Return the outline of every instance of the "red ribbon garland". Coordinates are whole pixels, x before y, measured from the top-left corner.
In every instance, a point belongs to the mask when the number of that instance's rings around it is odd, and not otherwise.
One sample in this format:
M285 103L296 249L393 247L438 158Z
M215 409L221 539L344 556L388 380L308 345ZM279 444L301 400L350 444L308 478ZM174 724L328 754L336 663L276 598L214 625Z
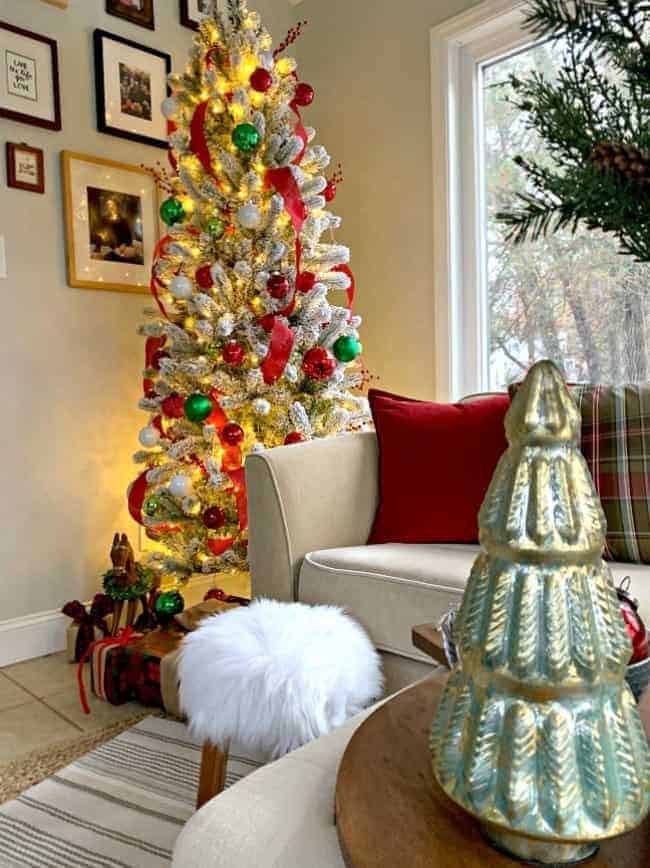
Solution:
M302 141L303 145L301 150L293 161L294 165L299 165L304 155L308 142L308 138L306 130L302 121L301 116L296 103L292 100L290 107L296 116L297 122L294 132Z
M168 320L169 318L158 294L158 290L163 288L155 272L155 267L159 259L163 254L166 244L172 240L171 235L165 235L158 243L155 248L153 253L150 286L150 290L162 315Z
M245 481L245 470L241 467L238 469L227 472L233 484L236 500L240 530L244 531L248 526L247 499Z
M176 172L177 170L177 161L174 155L171 145L168 148L168 160L172 168ZM172 120L167 120L167 132L168 138L177 130L177 126Z
M212 166L210 154L205 133L205 119L209 101L207 100L199 104L195 110L190 125L190 149L199 159L204 169L216 182L219 187L219 182L214 173Z
M234 545L234 538L228 537L230 538L216 539L211 539L207 540L207 545L213 555L218 556L222 555L226 551Z
M84 654L79 661L77 668L77 681L80 700L84 713L90 715L90 709L87 700L86 690L83 679L83 667L87 660L90 659L95 649L106 646L125 647L131 641L142 636L140 633L135 633L133 626L127 626L119 631L118 635L97 640L89 645Z
M145 343L145 368L151 367L152 359L155 353L163 347L166 341L166 336L160 337L148 337ZM149 391L153 389L155 384L153 380L149 378L143 378L143 392L145 396L148 396Z
M282 374L290 357L295 338L293 331L281 320L275 319L273 326L268 353L261 365L262 374L266 384L271 385L277 381Z
M348 276L350 280L350 284L346 291L348 306L350 314L350 318L352 317L353 303L355 295L356 285L354 276L350 268L345 263L332 268L331 271L339 272Z

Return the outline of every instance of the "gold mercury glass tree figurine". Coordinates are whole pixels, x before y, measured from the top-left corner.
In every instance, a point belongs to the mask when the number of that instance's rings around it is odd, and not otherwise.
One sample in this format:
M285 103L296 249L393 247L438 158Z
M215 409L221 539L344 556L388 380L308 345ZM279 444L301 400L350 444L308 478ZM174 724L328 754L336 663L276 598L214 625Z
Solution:
M579 450L580 415L556 366L545 360L533 366L512 402L505 424L509 445L495 472L479 516L481 552L474 564L453 632L461 660L450 677L432 726L431 745L434 775L448 796L480 820L491 842L520 858L546 863L578 861L596 852L599 840L619 835L638 825L650 808L650 753L638 711L624 675L631 650L608 567L602 559L606 523L587 466Z

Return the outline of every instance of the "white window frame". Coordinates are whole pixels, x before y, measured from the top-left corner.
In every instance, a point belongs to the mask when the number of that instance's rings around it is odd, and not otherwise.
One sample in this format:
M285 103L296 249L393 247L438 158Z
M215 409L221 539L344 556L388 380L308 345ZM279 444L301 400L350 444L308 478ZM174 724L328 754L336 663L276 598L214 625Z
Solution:
M443 401L456 400L465 395L487 390L489 382L489 361L487 323L487 289L485 285L485 248L479 226L485 220L484 181L481 170L483 143L481 63L498 59L533 42L530 33L523 30L522 0L488 0L432 29L430 33L433 150L433 266L435 300L435 366L437 399Z

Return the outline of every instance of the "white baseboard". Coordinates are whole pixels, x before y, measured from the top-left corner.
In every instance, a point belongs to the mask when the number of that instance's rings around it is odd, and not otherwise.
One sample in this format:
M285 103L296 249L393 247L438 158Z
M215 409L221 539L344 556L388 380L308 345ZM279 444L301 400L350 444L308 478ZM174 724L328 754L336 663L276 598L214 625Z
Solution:
M37 613L0 622L0 667L52 653L64 650L66 646L66 627L71 621L57 609Z
M66 646L66 628L72 622L57 609L37 613L0 622L0 667L64 650ZM202 576L196 573L188 582L186 595L195 598L191 602L200 601L205 592L215 585L215 575Z

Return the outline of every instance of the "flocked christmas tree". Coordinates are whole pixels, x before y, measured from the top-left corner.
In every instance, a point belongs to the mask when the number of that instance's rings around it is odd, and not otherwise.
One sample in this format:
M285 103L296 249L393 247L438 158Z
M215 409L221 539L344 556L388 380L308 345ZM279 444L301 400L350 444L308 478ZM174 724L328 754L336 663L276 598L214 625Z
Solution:
M488 836L521 858L555 863L587 857L595 848L593 842L626 832L638 824L650 809L650 753L635 701L624 677L631 650L609 569L602 559L606 523L589 471L579 449L580 413L553 363L544 360L533 367L515 397L505 420L510 447L500 460L479 514L480 540L484 550L474 564L453 631L461 662L452 673L433 723L431 738L434 774L446 793L486 824Z
M169 230L155 251L151 287L158 309L143 329L146 340L145 396L140 405L151 415L135 460L146 467L129 490L129 511L165 549L152 555L152 563L162 574L183 579L198 570L206 573L246 567L247 516L243 464L247 453L334 434L364 425L367 418L366 399L349 391L362 384L358 330L360 319L351 312L354 282L347 264L350 251L332 238L341 221L326 208L335 195L339 172L327 179L324 173L330 161L324 148L311 142L315 132L302 124L300 109L312 103L313 88L298 80L295 61L283 54L301 30L297 26L274 52L270 35L243 0L229 0L226 13L215 11L201 23L185 73L171 75L172 94L162 105L169 123L171 175L164 173L167 196L160 213ZM333 290L347 294L347 307L334 305L327 296Z

